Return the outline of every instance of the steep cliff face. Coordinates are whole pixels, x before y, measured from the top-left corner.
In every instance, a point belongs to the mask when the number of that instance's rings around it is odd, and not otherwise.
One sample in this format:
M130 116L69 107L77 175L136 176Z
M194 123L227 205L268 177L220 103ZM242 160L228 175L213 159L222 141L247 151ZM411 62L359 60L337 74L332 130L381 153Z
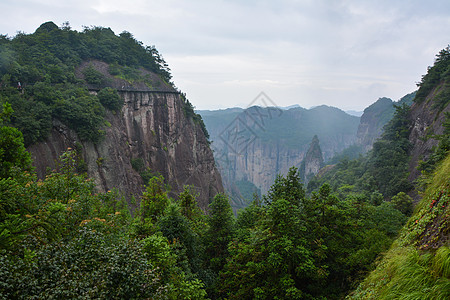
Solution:
M372 149L372 146L376 139L381 135L383 127L392 117L394 113L393 100L384 97L379 99L374 103L365 109L363 114L361 117L360 122L357 133L357 144L362 146L364 153Z
M320 106L308 110L300 107L284 110L274 107L252 107L245 110L235 108L221 111L200 111L212 140L212 145L215 157L224 182L225 189L232 195L239 195L239 189L235 183L244 181L251 183L262 193L266 193L274 181L277 174L286 174L291 166L299 167L304 159L313 136L316 135L320 138L323 158L327 159L354 143L356 138L356 132L359 121L359 117L351 116L336 108L324 106ZM242 200L233 197L235 207L241 206ZM310 164L311 170L315 168Z
M139 160L154 172L162 174L172 189L172 195L181 191L184 185L193 185L199 195L198 200L201 207L205 210L211 198L218 192L223 192L221 177L216 168L213 155L201 126L185 115L181 96L175 91L123 91L118 92L125 102L121 111L115 114L108 110L106 120L112 125L105 128L105 138L96 145L90 142L81 141L75 133L59 122L55 122L50 136L46 141L34 145L29 148L34 160L39 177L45 176L46 168L55 166L55 161L59 155L69 147L74 148L82 148L82 155L87 167L87 174L93 178L98 187L104 191L114 188L118 189L126 195L128 199L132 196L139 197L143 190L143 181L141 177L132 167L131 160Z
M415 95L415 92L403 96L397 103L388 98L384 97L379 99L364 110L362 117L361 115L360 123L358 127L356 144L362 147L363 152L366 152L372 149L373 144L382 134L384 125L386 125L393 116L395 111L395 106L404 103L411 106Z
M442 83L430 92L425 101L413 104L410 111L410 115L411 129L409 139L412 145L412 148L410 153L411 157L409 165L409 180L413 181L420 176L420 172L417 168L419 161L422 160L426 161L432 152L433 147L438 146L439 141L432 137L435 136L444 134L444 126L443 126L446 116L445 114L450 112L450 105L449 103L441 109L441 108L435 106L435 98L438 93L443 91L444 89L448 91L450 89L446 84Z
M305 185L306 185L312 177L319 173L319 170L324 166L324 162L323 158L322 153L317 135L315 135L312 140L309 148L301 165L300 170L300 174L302 178Z

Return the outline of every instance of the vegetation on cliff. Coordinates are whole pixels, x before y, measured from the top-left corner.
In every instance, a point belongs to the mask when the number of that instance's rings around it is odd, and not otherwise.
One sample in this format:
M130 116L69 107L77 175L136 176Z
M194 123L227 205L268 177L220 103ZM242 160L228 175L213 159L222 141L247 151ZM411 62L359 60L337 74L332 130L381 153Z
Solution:
M103 135L105 109L116 111L120 110L122 104L116 90L123 87L114 81L124 82L127 87L135 85L140 81L148 90L161 89L175 91L168 66L154 46L145 46L134 38L130 32L124 32L116 36L110 28L98 27L87 27L81 32L73 31L67 23L60 28L51 22L43 23L33 34L18 33L15 37L0 36L0 97L2 102L9 102L16 113L11 116L12 125L20 130L23 134L26 146L45 139L50 132L53 119L58 119L77 132L81 139L99 142ZM87 87L99 90L97 95L90 94ZM200 117L194 114L193 118L202 124ZM103 65L98 62L105 63L106 69L102 70ZM191 104L185 99L185 106Z
M394 299L398 298L409 299L450 299L450 251L448 238L450 225L450 204L450 156L447 156L435 173L428 178L430 183L423 195L421 202L417 205L415 212L401 232L398 238L382 260L377 263L377 267L348 298L353 299Z
M396 107L396 111L394 117L386 125L381 138L376 141L373 146L373 150L366 156L361 156L357 159L353 160L344 159L338 163L335 167L323 175L310 181L308 185L308 193L316 189L326 182L330 184L333 190L344 196L353 195L367 199L370 199L380 193L385 198L390 198L401 192L408 192L412 189L412 185L407 181L410 143L408 139L409 134L408 105L404 104Z

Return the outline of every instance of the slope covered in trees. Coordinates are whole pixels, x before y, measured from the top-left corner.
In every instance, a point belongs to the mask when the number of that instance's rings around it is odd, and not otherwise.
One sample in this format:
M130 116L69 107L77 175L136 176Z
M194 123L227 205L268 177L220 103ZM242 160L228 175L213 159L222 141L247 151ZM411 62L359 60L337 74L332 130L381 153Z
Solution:
M143 86L150 90L155 89L174 90L170 72L167 64L154 46L145 46L134 38L131 33L126 32L116 35L110 28L98 27L87 27L81 32L73 31L67 23L60 28L52 22L43 23L33 34L18 33L15 37L0 36L0 95L3 101L8 101L15 112L11 119L13 125L23 133L26 146L45 139L49 135L53 119L58 119L77 132L81 139L98 142L104 134L102 127L107 126L104 119L105 109L118 111L122 104L114 88L120 87L114 82L120 80L128 86ZM203 123L200 117L193 112L193 106L184 98L186 112ZM88 92L87 86L99 90L98 96ZM104 62L107 68L100 72L98 62Z
M417 206L413 215L403 229L391 248L377 265L377 267L348 298L353 299L394 299L398 298L409 299L450 299L450 251L449 244L450 212L449 208L450 194L450 154L446 159L442 162L433 175L428 178L429 185L423 194L423 198Z
M268 194L240 213L235 220L227 196L218 194L210 206L209 215L205 215L196 204L196 195L189 186L174 200L168 197L168 189L161 176L151 177L141 199L140 208L131 216L126 205L117 192L95 193L93 181L78 172L73 149L61 156L59 168L51 173L43 180L38 180L32 171L28 171L28 166L15 162L11 176L0 178L0 288L2 298L71 298L75 297L116 299L137 298L201 299L206 297L249 298L318 298L322 297L337 298L345 294L353 281L359 279L370 267L377 254L387 248L406 217L387 202L377 207L354 198L342 199L332 194L329 186L325 185L310 197L306 197L296 168L292 168L286 177L278 177Z
M409 106L405 104L401 106L397 106L394 117L388 122L380 139L375 142L371 151L367 156L361 156L357 159L353 160L344 159L322 176L311 180L308 185L308 191L311 192L326 182L330 184L333 190L343 195L357 195L365 198L369 200L374 197L376 198L380 195L385 198L390 198L401 192L405 193L411 190L412 186L407 179L408 173L408 168L409 150L411 146L408 139L409 133L409 125L408 116Z

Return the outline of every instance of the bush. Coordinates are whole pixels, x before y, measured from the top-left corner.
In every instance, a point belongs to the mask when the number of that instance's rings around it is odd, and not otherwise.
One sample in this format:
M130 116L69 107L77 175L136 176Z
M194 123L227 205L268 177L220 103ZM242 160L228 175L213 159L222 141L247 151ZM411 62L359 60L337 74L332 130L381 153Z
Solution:
M106 108L110 110L117 111L119 111L124 103L117 92L117 90L109 87L107 87L102 89L98 92L97 96L100 101L101 104Z
M98 85L102 85L105 81L103 74L98 71L91 65L87 66L82 72L84 76L85 81L90 84Z

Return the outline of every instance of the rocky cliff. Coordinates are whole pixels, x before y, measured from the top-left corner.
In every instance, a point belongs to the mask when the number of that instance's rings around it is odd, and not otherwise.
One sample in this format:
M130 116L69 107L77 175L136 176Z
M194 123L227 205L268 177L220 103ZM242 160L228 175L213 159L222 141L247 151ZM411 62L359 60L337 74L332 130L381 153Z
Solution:
M356 144L361 146L363 152L366 152L372 149L373 144L382 134L384 125L393 117L395 110L394 105L404 103L411 105L416 92L403 96L398 102L394 102L392 99L384 97L379 99L364 110L362 117L361 115L360 123L358 127Z
M300 169L300 175L305 185L306 185L313 176L315 176L324 165L324 162L320 145L317 135L315 135L312 140L308 150L302 163Z
M381 135L383 127L392 117L394 113L393 101L389 98L384 97L379 99L374 103L365 109L363 114L361 118L357 133L357 144L362 146L363 152L366 152L373 148L372 146L376 139Z
M82 156L87 166L87 174L94 179L98 187L104 191L116 188L125 194L129 200L132 196L139 197L143 190L143 180L132 166L132 160L141 162L153 172L162 174L172 189L172 195L181 191L184 185L193 185L199 195L198 200L201 207L205 210L211 198L218 192L223 192L221 178L216 168L213 155L201 126L186 116L183 107L182 96L174 90L170 91L129 91L123 90L118 92L125 102L120 112L114 113L108 110L106 118L110 125L105 128L105 138L96 145L90 142L81 141L75 133L59 122L54 122L51 134L46 141L31 146L29 150L32 154L39 176L44 177L47 167L54 168L57 157L69 147L73 148L82 149Z
M428 160L429 155L433 152L433 147L437 146L439 142L435 137L444 133L444 122L446 118L446 114L450 113L450 104L447 99L447 104L442 107L436 106L435 98L438 94L450 90L449 84L441 83L430 92L424 101L414 103L411 108L410 113L411 130L410 132L409 139L412 145L412 148L410 152L409 175L408 180L413 181L420 176L420 172L417 168L419 161L423 160L424 161Z
M236 108L219 111L200 111L212 140L212 145L215 157L224 182L225 189L232 195L238 195L233 199L235 208L243 203L239 197L239 189L235 184L239 182L246 182L253 185L262 193L266 193L272 184L277 174L286 174L291 166L299 167L304 159L314 135L320 137L324 160L328 159L354 143L356 138L356 132L359 121L359 117L351 116L336 108L324 106L320 106L308 110L300 107L284 110L274 107L252 107L245 110Z

